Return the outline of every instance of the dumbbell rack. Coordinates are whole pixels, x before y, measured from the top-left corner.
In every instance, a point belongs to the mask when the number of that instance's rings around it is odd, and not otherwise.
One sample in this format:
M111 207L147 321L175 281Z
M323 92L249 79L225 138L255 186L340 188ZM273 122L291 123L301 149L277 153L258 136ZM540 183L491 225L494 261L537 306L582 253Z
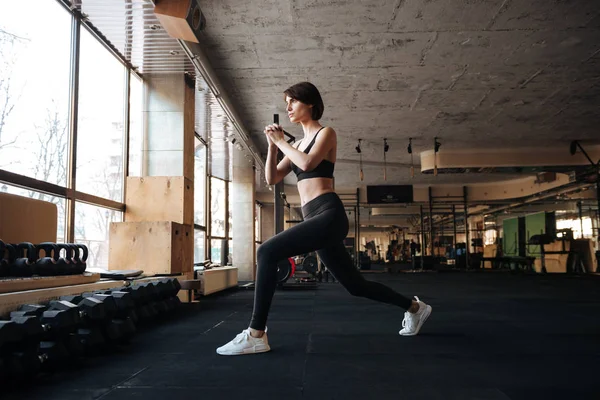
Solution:
M0 294L0 382L8 383L31 379L40 371L53 371L80 358L100 354L128 343L139 328L174 314L180 303L178 296L181 286L177 278L157 278L128 281L111 280L87 284L12 293Z
M58 287L93 283L100 280L100 274L96 273L89 273L85 273L80 275L58 276L53 276L47 277L37 276L25 278L4 278L0 279L0 294L5 293L18 292L39 289Z

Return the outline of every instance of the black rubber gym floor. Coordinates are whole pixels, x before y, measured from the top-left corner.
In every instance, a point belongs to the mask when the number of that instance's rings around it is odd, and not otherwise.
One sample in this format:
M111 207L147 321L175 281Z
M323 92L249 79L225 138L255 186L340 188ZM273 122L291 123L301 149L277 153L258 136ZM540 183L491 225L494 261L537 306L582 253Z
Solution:
M433 306L433 313L418 337L402 337L398 335L403 315L400 309L348 295L338 283L323 283L315 290L281 290L276 293L268 325L272 352L250 356L224 357L216 354L215 349L231 339L247 326L252 309L253 292L249 290L232 290L202 299L201 303L184 306L180 317L141 331L130 346L114 353L89 359L81 366L35 380L28 389L13 393L8 397L23 399L173 399L186 398L209 399L466 399L496 400L505 399L600 399L600 277L589 275L583 277L559 275L514 275L494 272L366 274L366 278L386 283L408 296L416 295Z

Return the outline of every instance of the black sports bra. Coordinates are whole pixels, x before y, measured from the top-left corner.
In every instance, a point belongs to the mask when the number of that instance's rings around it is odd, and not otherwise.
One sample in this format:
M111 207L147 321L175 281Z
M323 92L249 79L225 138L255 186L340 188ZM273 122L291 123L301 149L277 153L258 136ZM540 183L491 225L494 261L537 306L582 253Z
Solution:
M328 160L324 159L311 171L304 171L295 165L290 161L292 171L296 174L298 182L305 179L320 177L327 178L333 178L334 167L334 163ZM318 134L324 127L322 127L315 135L310 143L307 147L303 152L308 154L315 142L316 138Z

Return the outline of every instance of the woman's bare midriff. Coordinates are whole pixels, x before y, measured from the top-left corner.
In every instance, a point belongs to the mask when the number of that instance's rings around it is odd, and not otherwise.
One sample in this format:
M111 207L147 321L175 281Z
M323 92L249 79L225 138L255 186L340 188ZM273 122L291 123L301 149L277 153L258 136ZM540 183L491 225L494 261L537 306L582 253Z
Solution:
M333 179L327 178L310 178L300 181L297 185L298 190L300 197L302 207L303 206L310 201L319 196L326 193L334 192L333 185Z

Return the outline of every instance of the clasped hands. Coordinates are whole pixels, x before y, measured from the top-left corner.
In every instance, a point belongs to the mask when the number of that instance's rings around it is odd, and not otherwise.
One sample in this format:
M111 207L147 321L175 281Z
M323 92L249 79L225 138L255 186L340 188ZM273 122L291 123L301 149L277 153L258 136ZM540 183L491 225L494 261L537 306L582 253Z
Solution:
M276 124L270 124L265 127L264 132L266 136L269 146L277 146L279 142L284 140L284 136L283 129L280 125Z

